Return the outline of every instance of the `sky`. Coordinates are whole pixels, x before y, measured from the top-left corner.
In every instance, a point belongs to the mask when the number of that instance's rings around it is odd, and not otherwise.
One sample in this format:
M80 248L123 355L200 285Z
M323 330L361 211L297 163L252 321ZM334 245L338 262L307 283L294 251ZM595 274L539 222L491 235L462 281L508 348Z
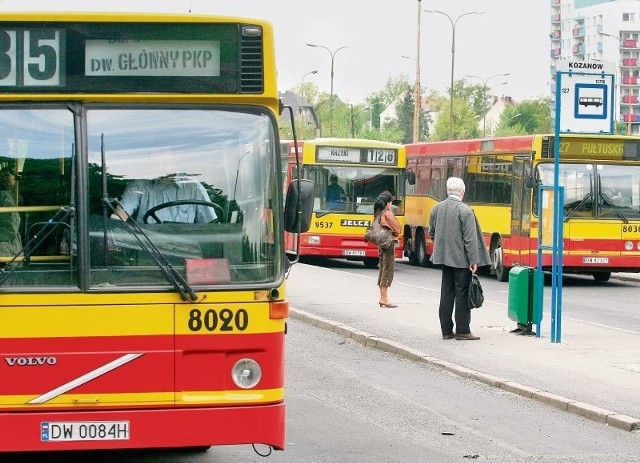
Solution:
M369 0L324 0L317 2L298 0L59 0L0 0L0 11L135 11L215 14L264 19L272 23L275 35L279 91L287 91L305 82L313 82L322 91L330 92L331 55L327 49L308 47L307 43L322 45L331 50L348 47L334 53L334 94L344 101L354 104L363 103L369 95L382 90L389 79L404 75L413 83L416 75L418 0L373 1ZM459 80L470 74L479 77L466 79L468 83L482 84L486 81L489 94L512 97L516 102L547 96L550 77L549 47L550 11L548 0L515 1L511 0L421 0L420 52L420 81L422 87L445 94L450 84L452 55L451 42L455 23L454 79ZM428 13L427 9L440 11L446 14ZM490 77L509 72L507 77ZM483 14L464 14L473 11Z

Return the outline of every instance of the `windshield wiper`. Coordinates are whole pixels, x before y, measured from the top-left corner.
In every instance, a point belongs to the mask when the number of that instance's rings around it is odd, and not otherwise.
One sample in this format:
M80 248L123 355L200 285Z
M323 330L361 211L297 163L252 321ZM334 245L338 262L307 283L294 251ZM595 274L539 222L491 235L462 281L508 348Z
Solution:
M592 198L592 194L593 193L589 192L584 197L571 211L570 213L565 216L564 221L567 221L578 211L586 204L588 200Z
M103 199L103 204L115 214L117 205L125 214L127 220L122 220L123 228L133 236L144 251L150 255L167 281L178 291L182 300L196 301L199 297L193 289L177 270L175 270L166 257L158 248L140 226L124 209L119 200L112 198Z
M612 203L609 197L602 192L600 192L599 195L602 200L606 203L611 206L611 210L620 218L622 219L624 223L628 223L629 222L627 218L617 206Z
M15 271L18 267L14 264L18 258L22 257L24 261L29 262L32 252L45 242L45 241L61 224L66 223L65 220L75 212L75 208L70 206L63 206L45 223L50 226L44 226L45 232L41 235L36 233L28 240L18 252L13 255L11 260L7 262L5 266L0 269L0 285L4 283Z

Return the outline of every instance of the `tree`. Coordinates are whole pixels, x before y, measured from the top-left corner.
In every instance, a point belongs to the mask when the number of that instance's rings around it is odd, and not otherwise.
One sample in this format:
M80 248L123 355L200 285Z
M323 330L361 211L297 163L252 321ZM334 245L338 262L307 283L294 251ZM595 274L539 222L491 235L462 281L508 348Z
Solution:
M507 107L502 114L496 130L496 136L502 136L523 134L550 133L552 129L551 111L549 98L540 98L536 100L526 100L511 107Z
M404 144L412 142L413 138L413 133L414 111L415 107L414 103L415 99L412 91L406 91L403 98L397 103L395 108L396 118L396 127L403 135L401 142Z
M401 75L395 78L389 78L382 91L372 94L367 100L370 113L371 130L368 134L368 138L383 140L399 143L403 143L407 140L411 140L413 129L413 113L414 109L413 98L413 84L410 83L407 75ZM380 114L392 105L395 113L395 117L389 121L380 126ZM377 127L377 133L373 132Z
M463 99L456 98L453 102L453 107L454 111L453 118L453 139L461 139L476 138L480 136L480 131L478 127L477 117L468 101ZM430 139L434 141L439 140L449 140L449 116L450 112L449 101L444 104L440 103L440 108Z

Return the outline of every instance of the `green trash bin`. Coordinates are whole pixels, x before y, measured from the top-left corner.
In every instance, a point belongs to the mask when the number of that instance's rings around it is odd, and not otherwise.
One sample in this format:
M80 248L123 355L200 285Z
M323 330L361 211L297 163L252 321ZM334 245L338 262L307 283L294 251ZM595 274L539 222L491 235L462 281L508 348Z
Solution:
M514 332L522 334L535 334L532 330L532 325L540 322L542 318L542 311L537 309L538 292L537 289L537 278L538 270L532 267L516 266L511 269L509 273L508 304L508 317L517 323L517 328Z

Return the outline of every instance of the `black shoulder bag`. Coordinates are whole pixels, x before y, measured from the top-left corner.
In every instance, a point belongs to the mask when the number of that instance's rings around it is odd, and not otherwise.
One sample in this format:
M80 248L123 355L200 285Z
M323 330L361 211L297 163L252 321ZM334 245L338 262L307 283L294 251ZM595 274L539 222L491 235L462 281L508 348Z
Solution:
M483 290L479 278L474 271L471 276L470 285L469 283L468 299L470 308L480 308L484 301Z

